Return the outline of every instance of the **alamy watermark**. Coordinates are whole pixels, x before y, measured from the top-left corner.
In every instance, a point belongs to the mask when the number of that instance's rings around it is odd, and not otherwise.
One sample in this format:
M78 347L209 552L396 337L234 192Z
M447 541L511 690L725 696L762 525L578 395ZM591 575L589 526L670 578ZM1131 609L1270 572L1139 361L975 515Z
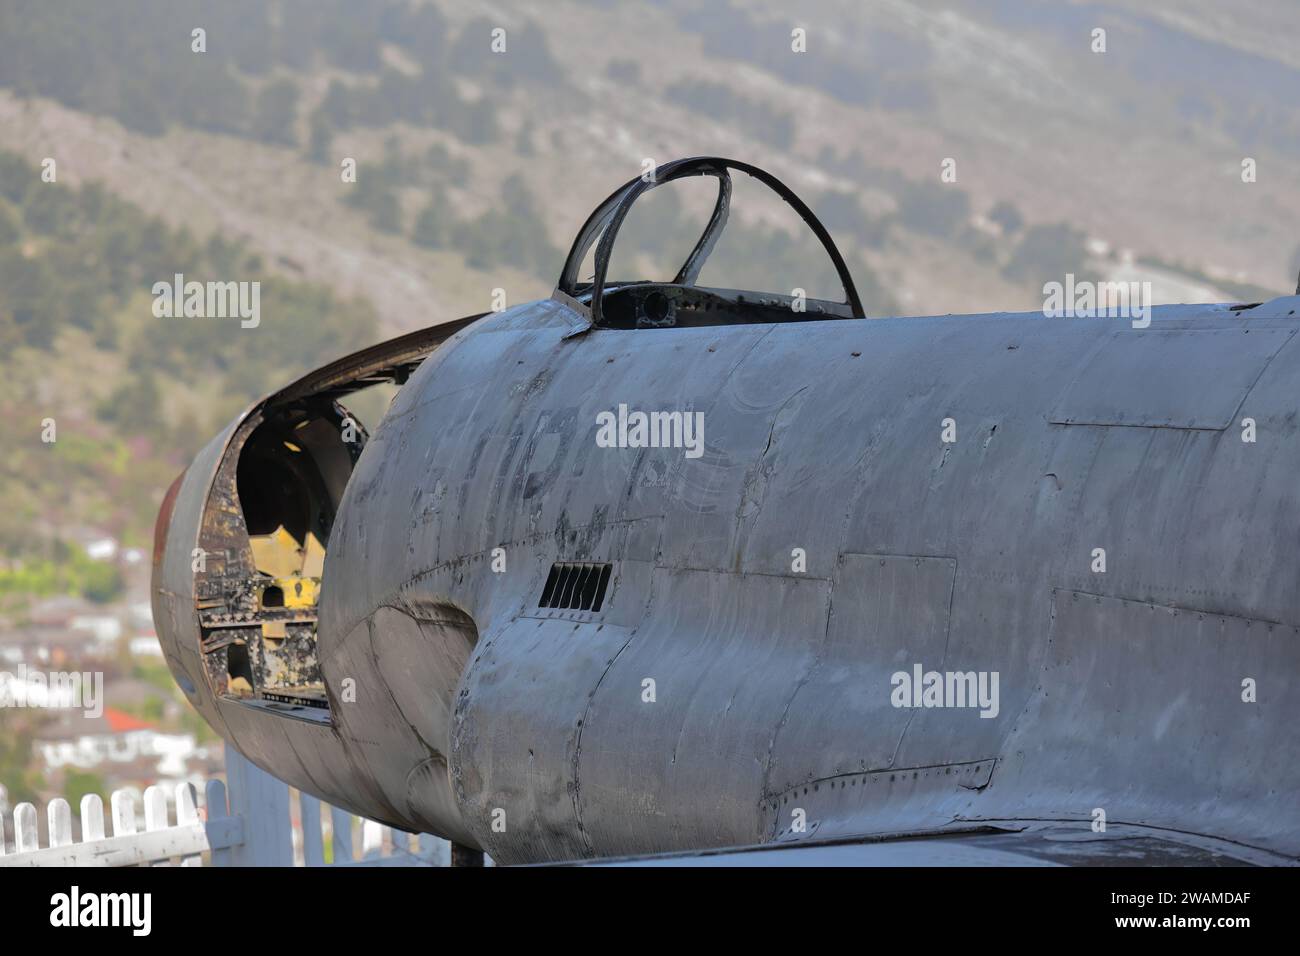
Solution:
M49 919L51 927L62 928L91 927L118 927L131 929L133 937L150 936L152 899L150 892L81 892L79 885L72 885L68 893L57 893L50 897L51 912Z
M980 708L980 718L995 718L999 712L999 671L955 672L924 671L923 666L917 662L911 672L897 671L891 677L891 704L896 708Z
M160 318L187 317L210 318L241 318L241 328L256 328L260 323L260 281L242 281L210 282L186 281L183 274L176 273L172 282L162 281L154 283L151 291L155 298L152 306L153 316Z
M1052 281L1045 283L1042 290L1044 295L1043 316L1050 318L1073 317L1098 317L1129 318L1134 329L1143 329L1149 327L1152 295L1151 282L1094 282L1090 280L1076 280L1073 273L1067 273L1064 282Z
M28 669L25 664L19 666L17 673L0 671L0 708L25 707L48 709L81 709L85 717L96 718L102 715L104 703L104 672L45 672Z
M597 432L596 445L602 448L684 448L686 458L696 459L702 456L704 444L704 413L696 411L629 411L628 405L620 403L615 411L602 411L596 415Z

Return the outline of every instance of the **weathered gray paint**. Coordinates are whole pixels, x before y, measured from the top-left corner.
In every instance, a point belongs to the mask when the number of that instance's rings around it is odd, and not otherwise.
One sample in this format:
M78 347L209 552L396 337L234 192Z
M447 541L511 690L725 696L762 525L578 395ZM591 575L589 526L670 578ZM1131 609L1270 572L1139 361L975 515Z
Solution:
M365 447L343 496L326 557L318 643L331 704L328 720L304 720L213 695L199 659L190 558L210 484L238 422L202 450L182 483L156 584L155 614L169 665L204 718L254 762L322 799L389 824L439 833L505 863L940 829L983 821L1061 820L1086 835L1096 807L1112 822L1206 837L1300 858L1296 715L1300 710L1300 539L1297 296L1250 309L1159 307L1149 330L1119 320L990 315L633 330L587 328L580 307L560 296L486 317L452 337L418 367ZM704 411L706 453L692 460L679 450L597 448L596 414L617 407ZM928 670L999 671L1000 713L984 720L975 709L894 709L889 675L918 663ZM538 609L545 575L555 560L613 562L615 579L600 613ZM809 833L789 833L792 809L806 810ZM1106 548L1107 573L1090 571L1091 550ZM1258 703L1241 702L1241 681L1258 681ZM1241 441L1241 418L1257 421L1258 442ZM957 443L941 442L941 420L956 419ZM343 679L356 680L358 702L340 703ZM807 550L807 572L791 571L792 548ZM490 570L496 547L506 550L505 573ZM644 679L655 680L657 701L642 702Z

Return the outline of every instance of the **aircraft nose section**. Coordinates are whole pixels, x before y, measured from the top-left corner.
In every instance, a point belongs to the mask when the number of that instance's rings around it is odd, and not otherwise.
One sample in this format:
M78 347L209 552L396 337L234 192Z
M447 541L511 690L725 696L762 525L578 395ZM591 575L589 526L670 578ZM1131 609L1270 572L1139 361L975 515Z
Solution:
M168 534L176 501L183 481L188 469L179 474L166 491L155 522L152 561L152 566L156 569L161 566L166 546Z

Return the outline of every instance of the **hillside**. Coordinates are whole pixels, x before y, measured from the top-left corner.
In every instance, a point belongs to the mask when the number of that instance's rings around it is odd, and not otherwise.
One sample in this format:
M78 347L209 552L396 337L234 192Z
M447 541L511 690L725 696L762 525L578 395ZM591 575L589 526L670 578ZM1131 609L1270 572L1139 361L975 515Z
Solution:
M1268 1L1248 23L1208 0L1168 5L1000 0L984 5L838 0L802 5L796 20L776 0L739 4L520 1L486 6L394 0L119 0L111 4L0 0L0 404L10 448L0 479L11 505L0 520L0 544L11 565L51 557L76 528L96 527L143 546L160 492L199 443L243 404L307 368L378 338L486 309L497 287L514 303L548 294L572 236L594 204L649 159L716 153L756 162L782 177L821 214L847 256L870 314L880 315L1040 308L1042 283L1066 274L1156 278L1158 298L1258 299L1291 290L1299 258L1300 54L1273 41L1300 26L1300 8ZM738 188L735 221L706 280L742 286L825 282L820 256L776 202ZM266 323L256 330L155 319L150 310L150 285L173 274L264 281ZM657 195L644 223L678 242L701 213L698 201ZM649 237L628 268L648 269L663 253ZM56 418L60 440L40 443L41 421ZM807 30L807 53L791 51L792 28ZM1256 160L1258 181L1241 182L1242 158ZM57 182L41 181L39 163L57 160ZM1094 28L1107 30L1106 53L1089 49ZM940 182L943 159L955 159L956 182ZM194 28L206 30L204 53L192 50ZM504 53L491 49L496 28L507 31ZM356 183L340 174L346 159L357 161Z

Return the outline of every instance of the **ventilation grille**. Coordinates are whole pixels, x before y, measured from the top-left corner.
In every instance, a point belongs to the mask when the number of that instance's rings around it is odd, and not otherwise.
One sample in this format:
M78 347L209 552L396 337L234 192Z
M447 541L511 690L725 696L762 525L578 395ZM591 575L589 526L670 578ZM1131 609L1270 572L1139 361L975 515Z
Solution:
M590 611L599 611L604 601L612 570L612 564L569 562L557 562L551 568L538 607L543 608Z

